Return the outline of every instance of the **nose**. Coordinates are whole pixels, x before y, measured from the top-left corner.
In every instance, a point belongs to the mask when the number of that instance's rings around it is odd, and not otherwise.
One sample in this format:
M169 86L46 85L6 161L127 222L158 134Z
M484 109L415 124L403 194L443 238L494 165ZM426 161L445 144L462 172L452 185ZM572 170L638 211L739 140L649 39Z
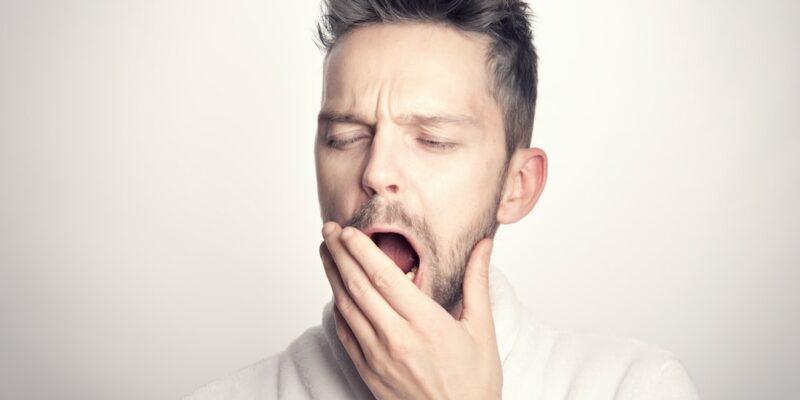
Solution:
M363 189L370 197L378 195L383 196L390 196L398 194L403 186L403 175L401 157L401 143L395 143L399 138L394 138L387 131L379 132L374 135L371 145L366 167L365 167L362 178L362 185Z

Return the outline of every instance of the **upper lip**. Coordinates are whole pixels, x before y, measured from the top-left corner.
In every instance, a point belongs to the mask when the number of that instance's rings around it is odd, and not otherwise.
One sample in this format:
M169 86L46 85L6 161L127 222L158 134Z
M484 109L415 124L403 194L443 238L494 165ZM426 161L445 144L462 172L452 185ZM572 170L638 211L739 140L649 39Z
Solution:
M401 235L408 241L412 248L416 253L419 260L419 263L421 266L423 258L423 254L420 250L420 248L416 242L414 237L408 233L403 229L399 227L389 226L383 226L376 225L365 228L361 231L371 239L374 234L379 233L395 233Z

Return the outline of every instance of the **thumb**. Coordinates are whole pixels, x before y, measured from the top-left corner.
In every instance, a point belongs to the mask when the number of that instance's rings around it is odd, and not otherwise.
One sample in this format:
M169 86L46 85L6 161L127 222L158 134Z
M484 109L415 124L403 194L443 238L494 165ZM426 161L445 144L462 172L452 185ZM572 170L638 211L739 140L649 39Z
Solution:
M491 306L488 283L489 262L493 246L493 240L489 238L485 238L477 243L473 249L466 267L465 275L463 285L463 308L461 321L467 322L473 325L478 325L492 322L491 311Z

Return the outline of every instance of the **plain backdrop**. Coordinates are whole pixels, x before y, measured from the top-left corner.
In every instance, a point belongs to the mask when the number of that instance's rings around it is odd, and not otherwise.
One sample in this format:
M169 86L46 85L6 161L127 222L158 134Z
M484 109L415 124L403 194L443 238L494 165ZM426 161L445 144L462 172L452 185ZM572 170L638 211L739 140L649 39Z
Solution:
M310 326L318 324L330 291L317 256L320 226L311 148L320 96L322 56L311 40L319 10L317 1L1 1L0 8L0 391L3 399L172 399L280 350ZM587 330L635 337L670 349L684 362L704 399L797 399L800 325L800 201L800 112L800 1L634 1L544 0L533 2L541 84L533 141L550 155L550 174L546 191L531 216L516 225L501 228L493 257L541 322L563 329Z

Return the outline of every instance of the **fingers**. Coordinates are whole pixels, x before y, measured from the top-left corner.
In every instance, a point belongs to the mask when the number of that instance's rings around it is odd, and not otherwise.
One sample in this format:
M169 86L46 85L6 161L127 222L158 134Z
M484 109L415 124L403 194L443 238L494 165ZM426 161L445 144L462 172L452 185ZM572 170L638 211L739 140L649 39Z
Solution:
M491 303L488 284L488 276L489 264L493 243L492 239L486 238L477 243L473 249L466 267L463 290L464 294L463 299L463 311L461 320L473 324L478 324L485 327L489 324L493 324L491 312Z
M342 231L340 237L341 241L355 260L363 269L372 284L388 303L399 315L408 320L412 320L416 316L423 315L435 305L431 299L418 290L412 281L408 279L392 260L374 244L372 240L362 232L352 227L345 227Z
M337 307L334 307L333 313L334 313L336 331L340 341L359 372L363 370L368 369L365 357L358 341L347 322L344 319Z
M345 289L338 271L330 254L325 244L323 242L320 246L320 255L322 259L326 275L331 286L337 311L342 313L348 324L348 330L352 329L358 332L358 338L366 345L375 341L376 337L374 329L357 304L354 302Z
M336 223L326 223L323 229L323 235L325 239L325 244L338 270L342 287L372 325L376 333L381 336L386 336L392 333L397 324L401 321L401 317L394 311L372 284L364 270L364 266L352 257L348 250L340 240L341 228ZM346 310L340 306L343 316L347 319ZM352 326L356 335L360 333L357 327Z
M371 350L360 345L356 337L338 309L334 307L334 314L337 336L345 349L361 377L378 399L384 397L379 394L388 392L387 388L376 374L371 365L369 359L376 355L368 353Z

